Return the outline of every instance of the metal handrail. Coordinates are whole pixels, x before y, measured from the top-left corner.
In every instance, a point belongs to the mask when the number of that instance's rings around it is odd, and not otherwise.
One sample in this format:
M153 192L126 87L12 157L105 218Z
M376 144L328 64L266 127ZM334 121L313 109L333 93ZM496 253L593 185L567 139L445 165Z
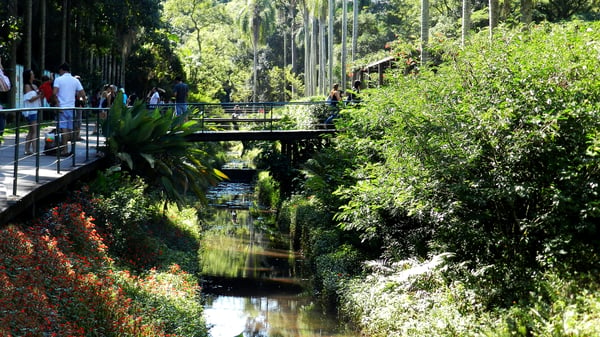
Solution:
M103 145L104 137L100 136L100 112L109 110L109 108L74 108L40 107L35 109L29 108L6 109L0 110L3 115L12 115L14 119L13 126L4 130L4 144L0 149L0 159L2 158L1 153L12 147L12 161L0 162L0 174L6 165L12 164L12 194L16 196L20 181L28 177L33 177L36 184L40 182L41 170L55 167L57 175L66 170L63 166L70 161L72 167L89 162L91 158L99 155L99 148ZM328 104L327 102L240 102L238 103L187 103L188 109L193 109L190 118L200 119L200 126L202 131L209 131L210 124L218 121L219 116L224 116L231 113L235 105L239 105L242 109L241 115L251 116L238 122L263 123L268 126L262 131L275 131L281 126L277 124L285 114L279 110L292 106L322 106ZM72 155L68 157L61 157L59 151L53 156L44 155L42 148L46 137L42 132L43 128L54 128L58 130L57 112L62 110L73 110L80 111L83 116L81 123L81 136L84 140L83 149L78 141L71 141L70 148ZM32 155L22 155L21 150L25 140L22 133L22 128L29 126L20 112L37 110L40 122L33 143L39 145ZM157 108L162 111L172 113L176 104L161 104L152 107L148 106L149 109ZM322 128L322 121L306 125L306 129L315 128ZM54 118L47 120L43 120L43 115L48 112L55 114ZM95 122L97 126L96 134L91 133L91 127ZM7 147L7 140L11 140L14 134L13 142ZM33 168L33 173L25 172ZM221 121L227 121L224 117ZM30 158L34 159L32 164Z
M99 134L93 135L90 131L90 125L91 121L100 122L99 113L93 113L107 109L89 108L74 108L40 107L35 109L29 108L5 109L0 110L6 117L12 115L14 121L12 127L5 127L1 151L12 150L12 163L2 162L2 171L7 164L12 164L12 195L17 195L20 181L32 176L36 184L40 182L40 174L41 170L55 167L57 175L65 171L64 164L70 160L72 168L78 164L79 155L83 157L82 163L90 162L91 155L98 156L101 139ZM85 143L82 151L77 144L77 140L73 141L69 144L71 155L67 157L61 157L59 148L56 149L56 155L45 155L43 148L46 138L42 133L42 129L55 127L59 131L57 118L59 110L72 110L81 111L82 115L80 133ZM22 154L21 150L26 141L22 129L30 126L22 115L22 111L38 110L38 127L33 139L34 149L33 154ZM52 120L43 120L43 114L48 111L56 115ZM55 131L55 135L60 139L60 134ZM30 158L34 158L32 166ZM33 168L33 174L28 172Z
M210 127L217 127L226 123L242 122L247 123L261 123L269 126L262 131L273 131L277 130L278 125L276 124L286 112L281 112L290 107L304 107L308 108L317 107L322 107L326 114L329 114L331 110L330 102L322 101L313 101L311 102L237 102L215 103L185 103L188 108L188 112L192 111L190 118L198 120L200 124L200 128L203 132L216 131ZM165 114L168 111L174 111L178 103L164 103L155 105L148 105L148 109L158 109ZM240 107L240 118L238 119L224 117L233 113L236 105ZM323 128L323 121L317 121L307 127L311 128ZM323 120L328 117L324 116Z

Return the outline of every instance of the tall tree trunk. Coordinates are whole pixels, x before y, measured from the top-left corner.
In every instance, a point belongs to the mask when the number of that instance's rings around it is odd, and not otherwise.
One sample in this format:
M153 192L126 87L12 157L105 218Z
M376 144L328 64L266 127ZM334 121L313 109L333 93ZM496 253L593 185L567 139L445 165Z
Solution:
M253 48L253 87L252 102L256 102L257 94L258 82L257 84L258 73L257 75L258 69L257 65L258 59L258 54L257 56L258 51L259 27L255 27L254 31L253 32L253 42L252 40Z
M317 18L313 15L312 20L311 35L311 50L310 54L311 54L310 60L311 66L310 65L311 80L311 96L316 94L317 84L317 58L318 46L317 42L318 32L318 22Z
M290 37L290 42L291 64L291 71L293 74L297 74L296 59L296 53L295 34L296 30L295 19L296 11L295 13L296 4L296 0L291 0L290 5L291 26ZM292 83L291 91L292 97L295 97L296 89Z
M333 51L334 39L334 27L335 5L335 0L329 0L328 3L328 44L327 42L328 48L328 78L329 82L328 84L328 88L332 88L334 80L334 76L333 72L334 64L335 60Z
M489 0L489 31L490 41L493 37L493 31L496 26L497 26L498 22L498 0Z
M24 45L25 67L27 69L31 69L32 61L32 32L33 0L26 0L25 7L25 47Z
M343 10L342 19L342 38L341 73L341 86L342 90L346 91L347 74L346 70L347 50L347 29L348 31L347 22L347 4L348 0L342 0L342 6Z
M327 45L326 40L325 27L326 15L320 15L322 19L319 19L319 30L320 42L319 51L320 49L319 56L320 60L319 61L319 82L320 92L324 93L327 89L326 67L327 61Z
M310 97L310 26L309 21L310 23L310 18L307 6L305 1L304 3L303 9L303 13L304 35L304 66L305 88L305 95Z
M291 70L294 75L297 71L296 62L296 52L295 35L296 29L295 20L295 16L296 0L291 0L290 5L291 26L290 37L290 45L291 61L291 65L292 69ZM293 97L295 96L295 88L292 84L291 92Z
M429 34L429 0L421 0L421 65L424 66L428 61L428 53L427 53Z
M41 28L40 51L40 66L42 71L46 69L46 31L47 33L46 26L47 4L47 0L40 0L40 24Z
M532 21L533 0L521 0L520 7L521 5L521 21L522 23L527 25L531 23Z
M17 89L16 84L15 86L17 76L16 71L17 61L16 63L17 56L18 42L13 40L10 44L10 53L9 72L7 76L10 78L11 84L11 89L9 93L9 107L16 107L16 99L17 95L15 94ZM18 7L17 0L9 0L8 12L9 16L16 18L18 17Z
M360 1L358 0L353 0L353 22L352 43L352 61L354 62L357 58L357 48L358 28L358 21L359 11Z
M469 32L471 24L471 5L470 0L463 0L462 9L462 29L461 44L464 46L468 37Z
M286 22L286 9L284 7L281 14L282 19L281 21L284 28L282 32L283 44L283 68L282 66L283 74L283 88L280 88L279 91L280 94L279 101L286 101L285 93L287 86L287 79L286 72L287 68L288 52L288 38Z
M62 16L63 16L62 22L61 39L61 62L66 62L67 54L67 34L68 12L68 0L63 0Z

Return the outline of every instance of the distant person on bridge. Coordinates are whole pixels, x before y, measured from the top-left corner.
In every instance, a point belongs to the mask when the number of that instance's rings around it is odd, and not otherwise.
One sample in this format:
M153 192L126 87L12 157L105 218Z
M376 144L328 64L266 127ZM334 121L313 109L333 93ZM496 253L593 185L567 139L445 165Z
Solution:
M235 119L233 120L240 118L241 114L241 109L239 105L235 105L233 109L232 115L232 119ZM239 130L239 126L238 126L237 122L233 122L233 129L235 130Z
M333 123L333 119L337 118L338 113L339 109L337 105L338 105L339 102L342 102L341 93L342 93L339 89L339 84L335 82L332 89L329 94L328 98L328 102L329 102L331 107L330 112L331 110L331 115L325 120L325 124L328 125Z
M347 103L355 103L361 100L358 96L360 94L361 86L361 81L359 80L355 80L357 81L354 81L352 89L348 90L347 99Z
M159 91L157 87L153 87L150 93L149 102L149 108L154 109L160 102L160 96Z
M180 116L184 114L187 110L187 101L189 90L188 84L184 83L181 76L177 76L175 79L175 85L173 89L173 96L175 99L176 108L175 113L176 116Z
M59 66L59 77L54 80L54 94L58 100L58 106L62 108L75 108L76 100L77 98L86 96L85 91L80 81L71 75L70 71L70 67L68 63L64 63ZM61 156L66 156L70 155L67 146L68 142L71 141L73 128L74 116L74 109L68 109L64 110L60 110L58 118L58 131L61 135Z
M339 89L339 84L335 83L329 94L327 101L329 102L332 107L337 107L337 103L342 101L341 95L341 91Z

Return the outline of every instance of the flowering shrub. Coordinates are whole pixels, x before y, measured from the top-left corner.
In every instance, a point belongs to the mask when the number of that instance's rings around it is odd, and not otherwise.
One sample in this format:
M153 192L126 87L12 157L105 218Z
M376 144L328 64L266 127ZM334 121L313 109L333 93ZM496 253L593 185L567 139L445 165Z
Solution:
M129 272L117 271L115 263L108 254L108 249L101 234L93 223L93 218L86 215L81 204L66 202L53 208L37 222L26 228L10 225L0 230L0 331L0 336L173 336L176 329L169 312L177 312L177 318L184 317L181 313L191 307L195 320L182 325L186 330L182 330L185 336L201 336L206 330L202 320L200 301L191 302L196 299L198 288L193 277L174 267L164 273L173 273L172 277L155 278L158 273L152 271L147 278L123 277ZM176 300L185 303L182 307L168 306L161 312L154 310L146 303L140 305L131 297L132 289L137 289L138 293L150 293L161 289L174 298L165 301L157 296L155 309L161 304ZM191 334L193 323L196 332ZM176 281L170 286L169 281Z

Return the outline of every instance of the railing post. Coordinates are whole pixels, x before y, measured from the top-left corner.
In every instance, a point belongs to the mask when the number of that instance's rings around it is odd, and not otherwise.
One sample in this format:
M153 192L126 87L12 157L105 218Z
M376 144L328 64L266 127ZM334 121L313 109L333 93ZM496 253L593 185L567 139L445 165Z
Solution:
M87 162L89 159L89 111L82 111L82 119L83 117L84 112L85 114L85 161ZM80 129L80 136L81 134L81 127Z
M57 112L55 115L56 121L55 138L55 142L57 142L56 150L57 164L57 173L60 174L61 161L62 143L62 138L63 136L60 127L59 119L60 121L59 113L60 115L60 110L57 110Z
M15 133L15 139L14 162L13 185L13 191L12 195L17 195L18 175L18 169L19 163L18 159L19 155L19 149L20 127L20 112L18 111L16 112L15 113L15 122L16 126Z
M203 104L202 103L200 111L201 125L200 124L202 132L206 131L205 130L205 118L206 116L205 111L205 107L207 107Z
M43 121L43 112L39 110L38 114L36 131L35 140L35 182L39 183L40 160L40 156L41 150L40 145L41 125L40 120Z

